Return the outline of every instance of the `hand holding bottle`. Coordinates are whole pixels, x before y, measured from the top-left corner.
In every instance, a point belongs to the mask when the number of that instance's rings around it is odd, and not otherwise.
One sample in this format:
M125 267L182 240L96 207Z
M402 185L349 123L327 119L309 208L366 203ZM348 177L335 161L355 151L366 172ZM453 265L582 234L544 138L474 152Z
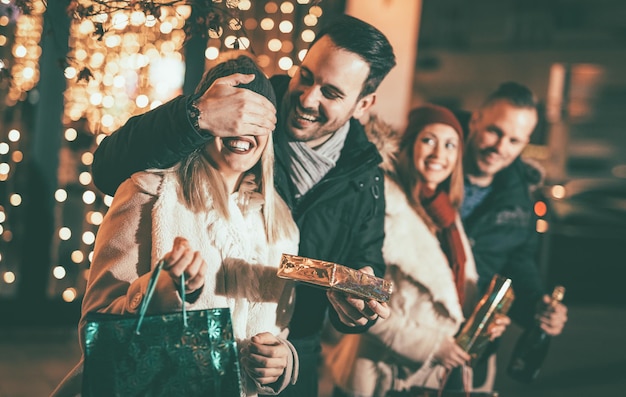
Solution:
M458 345L453 337L445 337L442 341L437 352L434 355L434 361L448 369L450 369L464 364L470 361L471 356Z
M564 326L567 321L567 307L560 302L553 300L550 295L543 295L542 310L539 311L536 316L542 330L551 336L559 335L562 331Z
M545 306L536 316L538 321L535 325L525 330L518 340L513 350L507 370L508 374L513 378L522 382L529 383L535 380L538 375L549 348L551 337L560 333L567 319L567 311L565 307L561 302L565 292L564 286L555 286L551 297L544 298Z
M511 323L510 318L506 315L500 313L496 313L494 317L494 321L489 324L488 331L490 342L502 336L507 328Z

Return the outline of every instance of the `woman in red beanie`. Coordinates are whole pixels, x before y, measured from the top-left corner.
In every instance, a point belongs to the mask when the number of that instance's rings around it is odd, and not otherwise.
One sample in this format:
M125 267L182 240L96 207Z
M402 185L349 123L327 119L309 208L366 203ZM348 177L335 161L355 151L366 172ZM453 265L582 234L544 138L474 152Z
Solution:
M450 369L463 365L471 358L455 341L454 337L466 317L470 314L477 299L475 295L477 275L469 243L462 227L458 211L463 193L462 150L463 139L461 126L451 111L441 106L425 105L411 111L407 128L395 146L388 143L395 138L382 132L383 128L371 127L370 139L379 143L379 149L384 158L386 210L383 254L387 267L386 278L394 282L394 293L390 301L391 315L386 321L378 322L364 335L345 335L332 352L332 372L335 383L335 396L351 396L355 397L384 396L391 390L407 390L414 386L424 386L437 389L443 387ZM505 317L491 331L493 337L499 336L510 321Z

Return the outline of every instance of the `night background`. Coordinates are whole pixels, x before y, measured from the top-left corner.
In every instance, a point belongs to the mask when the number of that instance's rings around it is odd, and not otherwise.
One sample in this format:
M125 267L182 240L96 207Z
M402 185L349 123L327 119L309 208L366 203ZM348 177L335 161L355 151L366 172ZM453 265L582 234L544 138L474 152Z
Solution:
M112 198L99 192L91 180L90 167L97 144L134 114L142 113L178 95L192 92L204 71L221 52L240 46L253 52L266 74L294 73L321 23L333 15L346 12L374 24L388 36L398 56L398 65L382 84L373 112L400 129L410 108L428 101L471 111L502 82L512 80L528 85L540 100L541 121L524 156L539 161L546 171L544 186L536 192L537 230L543 237L538 262L548 288L560 283L566 287L565 304L569 306L569 321L562 336L555 338L541 376L533 385L517 385L500 369L495 385L501 396L623 396L626 385L626 344L622 335L626 325L626 295L622 284L626 274L626 43L626 3L622 0L475 0L309 0L137 1L141 4L168 4L172 7L107 9L106 1L35 0L29 1L0 0L0 397L47 395L80 357L76 332L96 232ZM520 330L513 325L504 337L499 359L503 367ZM84 5L105 4L100 15L92 15Z

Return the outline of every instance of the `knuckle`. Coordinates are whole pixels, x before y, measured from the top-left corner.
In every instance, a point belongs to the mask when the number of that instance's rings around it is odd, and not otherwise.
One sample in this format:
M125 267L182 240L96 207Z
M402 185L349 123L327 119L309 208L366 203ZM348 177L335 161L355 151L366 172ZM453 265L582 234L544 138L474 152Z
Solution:
M264 368L263 369L267 367L268 365L268 358L266 357L257 357L256 360L257 363L261 368L258 369Z

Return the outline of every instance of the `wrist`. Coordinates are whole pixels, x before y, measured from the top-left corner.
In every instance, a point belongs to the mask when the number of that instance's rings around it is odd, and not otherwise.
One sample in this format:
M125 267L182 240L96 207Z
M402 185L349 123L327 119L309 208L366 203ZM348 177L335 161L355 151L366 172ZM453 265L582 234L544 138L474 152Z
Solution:
M200 125L202 116L202 112L198 106L197 102L196 102L198 98L193 98L187 102L186 108L188 119L193 128L197 133L211 135L208 131L201 128Z

